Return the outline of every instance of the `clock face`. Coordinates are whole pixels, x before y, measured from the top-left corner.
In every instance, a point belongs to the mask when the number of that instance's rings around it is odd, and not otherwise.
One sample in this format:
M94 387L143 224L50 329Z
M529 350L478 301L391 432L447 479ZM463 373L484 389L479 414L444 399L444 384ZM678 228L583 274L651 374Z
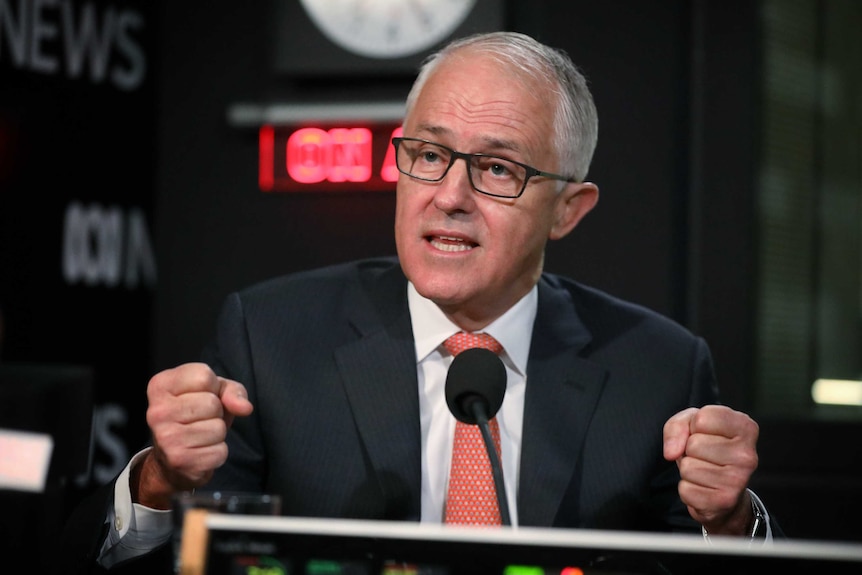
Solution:
M399 58L423 51L449 36L469 16L477 0L301 0L302 5L311 20L329 40L347 51L364 57L380 59Z

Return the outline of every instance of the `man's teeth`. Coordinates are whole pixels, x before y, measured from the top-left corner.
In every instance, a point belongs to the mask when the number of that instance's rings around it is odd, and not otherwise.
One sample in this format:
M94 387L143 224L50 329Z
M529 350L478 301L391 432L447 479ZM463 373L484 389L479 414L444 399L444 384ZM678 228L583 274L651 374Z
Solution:
M430 242L434 248L442 251L455 252L468 251L472 249L472 245L467 244L462 240L458 238L441 236L440 238L432 237Z

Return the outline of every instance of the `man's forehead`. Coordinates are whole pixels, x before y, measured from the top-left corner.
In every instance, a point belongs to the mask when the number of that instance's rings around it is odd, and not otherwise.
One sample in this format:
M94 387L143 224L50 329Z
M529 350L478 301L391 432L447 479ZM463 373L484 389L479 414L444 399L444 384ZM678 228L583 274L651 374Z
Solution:
M516 67L486 52L463 50L444 59L427 79L404 123L405 135L435 141L463 152L501 154L523 161L532 161L547 154L548 136L553 130L554 107L548 101L547 94L533 78L529 82L523 72L517 72Z

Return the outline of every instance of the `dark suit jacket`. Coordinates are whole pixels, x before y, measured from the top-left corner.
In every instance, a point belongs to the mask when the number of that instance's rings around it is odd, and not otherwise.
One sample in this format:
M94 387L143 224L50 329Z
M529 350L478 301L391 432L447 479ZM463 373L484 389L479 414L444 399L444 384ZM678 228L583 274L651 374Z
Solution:
M419 521L421 448L416 360L407 300L406 279L395 259L374 259L281 277L228 296L220 315L214 346L204 352L204 360L221 374L246 384L256 411L248 418L236 419L228 438L230 460L217 471L208 488L279 493L285 515ZM663 531L699 529L677 496L677 465L662 458L662 427L668 418L685 407L717 402L717 390L708 345L681 326L653 312L560 277L544 273L538 285L538 309L529 357L517 510L520 525ZM101 492L72 521L92 535L89 541L70 542L65 552L86 566L98 547L98 526L112 500L109 492Z

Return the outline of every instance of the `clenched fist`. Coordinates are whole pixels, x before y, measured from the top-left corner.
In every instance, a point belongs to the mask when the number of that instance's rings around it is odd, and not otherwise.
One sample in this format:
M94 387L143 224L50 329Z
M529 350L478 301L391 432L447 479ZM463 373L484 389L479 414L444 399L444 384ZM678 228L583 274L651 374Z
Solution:
M152 377L147 387L148 407L146 417L152 436L153 448L141 463L133 469L131 483L133 500L146 506L161 509L170 509L172 495L176 492L201 487L209 481L214 471L226 461L229 452L224 438L235 416L248 416L253 410L244 386L238 382L217 376L208 365L201 363L188 363L161 372Z
M671 417L664 426L664 457L677 463L681 478L678 489L682 501L687 505L690 515L714 535L747 535L753 517L747 485L758 464L756 445L759 434L758 424L744 413L719 405L709 405L701 408L688 408Z

